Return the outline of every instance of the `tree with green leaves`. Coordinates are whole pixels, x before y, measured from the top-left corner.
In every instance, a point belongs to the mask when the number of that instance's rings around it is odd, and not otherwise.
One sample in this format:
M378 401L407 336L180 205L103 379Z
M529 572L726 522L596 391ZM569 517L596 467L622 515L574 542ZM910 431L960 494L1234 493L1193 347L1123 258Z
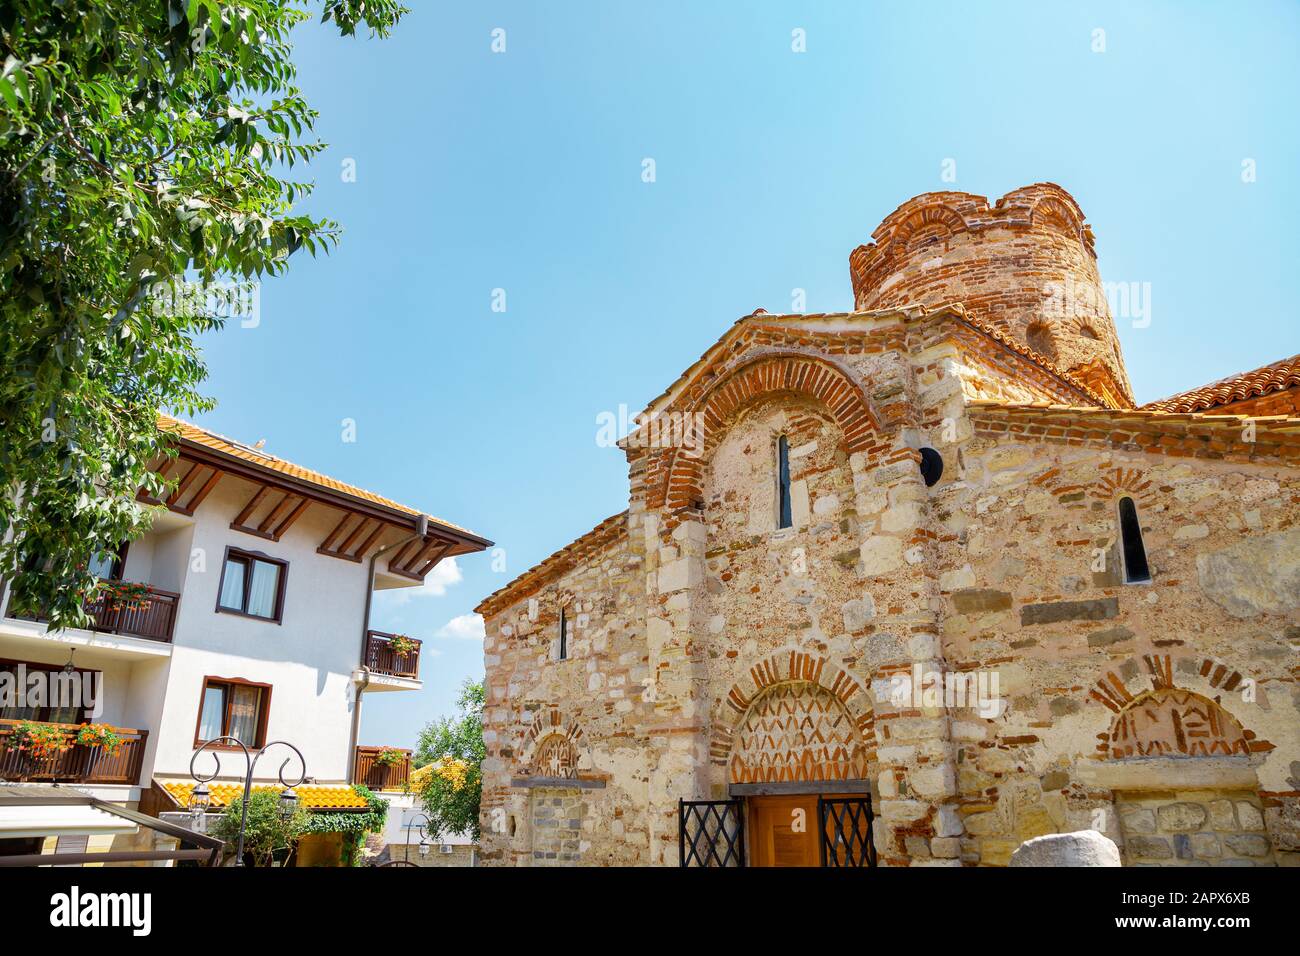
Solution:
M245 863L252 866L270 866L276 861L287 863L296 847L297 841L308 826L309 813L297 806L287 818L280 813L280 793L269 790L256 790L249 796L247 819L244 831L244 851ZM227 843L227 850L233 853L237 846L242 817L243 797L236 801L232 801L211 825L211 834Z
M289 35L310 13L290 0L6 0L0 6L0 419L0 574L11 583L18 610L42 610L54 628L86 624L83 602L98 587L90 566L145 530L150 512L135 500L139 490L157 497L165 485L153 470L176 449L157 426L160 409L191 416L212 406L198 389L206 374L194 337L222 324L221 284L279 275L295 251L325 252L339 240L338 224L294 211L312 185L289 177L325 147L310 135L316 116L297 88ZM364 26L372 36L386 36L406 11L396 0L322 0L323 17L347 36Z
M425 726L419 735L414 760L419 768L415 774L425 810L438 834L469 834L476 839L480 836L479 815L482 785L481 767L485 752L483 737L483 715L485 696L483 683L466 680L457 701L459 712L456 716L440 718Z

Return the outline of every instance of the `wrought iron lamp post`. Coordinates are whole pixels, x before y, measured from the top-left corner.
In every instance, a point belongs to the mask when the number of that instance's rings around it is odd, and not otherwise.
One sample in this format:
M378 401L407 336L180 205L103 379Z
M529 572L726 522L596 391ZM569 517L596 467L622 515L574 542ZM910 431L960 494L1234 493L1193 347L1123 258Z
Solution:
M273 746L280 745L289 748L298 757L302 771L297 782L290 784L283 776L292 758L286 757L276 774L284 788L280 795L279 812L284 819L291 817L297 804L297 798L294 788L303 784L306 780L305 758L297 747L285 741L272 741L263 746L255 756L238 738L231 736L222 736L206 742L195 751L191 758L190 772L197 785L191 793L190 808L197 819L211 804L211 792L206 785L218 776L221 768L219 755L214 751L214 771L205 777L196 771L195 763L199 755L209 747L218 744L234 744L245 756L246 766L241 817L234 867L244 867L243 853L249 801L255 768L260 757Z
M422 857L426 857L430 851L430 838L429 829L433 824L429 817L422 813L412 818L405 824L406 837L404 857L409 863L409 851L411 831L411 827L417 827L421 837L418 853Z

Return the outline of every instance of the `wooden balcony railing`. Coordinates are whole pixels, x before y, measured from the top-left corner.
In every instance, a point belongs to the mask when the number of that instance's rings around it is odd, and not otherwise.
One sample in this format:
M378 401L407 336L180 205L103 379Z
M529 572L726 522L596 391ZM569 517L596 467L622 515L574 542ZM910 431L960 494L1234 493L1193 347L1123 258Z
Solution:
M28 752L21 752L7 746L14 727L19 721L0 718L0 780L12 780L136 785L140 783L142 764L148 736L148 731L126 728L113 728L123 741L116 755L101 748L74 744L66 751L46 758L35 758ZM53 724L68 731L70 738L80 725L66 724Z
M365 665L373 672L389 676L418 679L421 642L415 639L411 639L415 645L414 649L404 656L398 655L392 648L390 639L397 635L371 630L368 634Z
M409 779L411 764L411 751L406 749L365 746L357 746L356 751L353 781L375 791L401 791L406 789ZM376 758L385 750L397 751L403 758L396 764L379 764Z
M105 596L86 602L85 609L91 620L89 630L138 637L168 643L172 641L177 609L180 598L180 594L148 586L149 597L144 601L136 603L118 601ZM18 615L38 622L46 619L42 614Z

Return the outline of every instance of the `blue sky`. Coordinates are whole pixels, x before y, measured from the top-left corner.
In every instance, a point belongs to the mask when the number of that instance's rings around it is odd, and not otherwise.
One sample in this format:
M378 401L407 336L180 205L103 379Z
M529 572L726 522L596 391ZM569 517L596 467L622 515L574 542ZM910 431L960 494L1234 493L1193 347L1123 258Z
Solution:
M203 340L218 408L201 422L245 441L267 438L267 450L470 527L506 549L504 574L485 556L466 557L418 596L378 602L374 624L425 638L424 691L368 696L361 742L410 746L423 723L451 709L460 682L482 674L481 641L439 634L487 594L626 504L626 465L618 450L596 446L596 415L625 405L638 412L743 314L790 311L791 289L806 289L808 312L851 309L847 256L897 204L921 192L950 188L994 197L1044 179L1071 190L1095 230L1103 279L1150 284L1150 327L1119 323L1128 370L1141 403L1298 352L1292 283L1300 253L1298 230L1300 5L1289 3L820 3L408 3L415 8L388 41L346 40L313 23L300 28L295 59L328 150L303 174L319 184L306 209L338 219L346 229L340 249L263 285L259 327L231 326ZM357 442L341 441L343 418L356 420ZM806 31L806 53L791 52L794 29ZM493 29L505 30L505 53L491 52ZM956 182L941 181L944 159L956 160ZM493 289L505 289L506 312L492 311ZM643 159L654 159L656 181L642 182ZM1254 160L1255 182L1242 182L1243 160ZM344 161L355 160L356 182L343 182Z

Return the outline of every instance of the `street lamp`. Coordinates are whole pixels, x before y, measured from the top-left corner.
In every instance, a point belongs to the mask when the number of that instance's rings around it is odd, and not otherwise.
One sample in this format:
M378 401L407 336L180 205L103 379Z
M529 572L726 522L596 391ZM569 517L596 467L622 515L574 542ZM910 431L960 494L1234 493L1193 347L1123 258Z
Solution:
M246 765L241 818L234 866L242 867L248 808L255 768L260 757L273 746L280 745L287 747L298 757L302 770L298 780L291 784L283 776L292 758L286 757L278 770L277 775L283 787L279 800L278 811L282 818L286 820L291 817L297 805L297 797L294 788L303 784L306 780L305 758L297 747L285 741L273 741L268 743L254 756L238 738L231 736L224 736L207 741L194 752L191 759L190 772L197 785L191 793L190 808L197 821L211 804L211 793L207 784L218 776L221 768L219 755L214 751L214 771L206 776L199 774L195 768L196 759L207 748L216 744L234 744L245 755Z
M405 824L406 836L404 858L409 863L409 851L411 832L411 827L417 827L421 838L418 848L418 852L421 857L427 857L430 851L430 839L429 828L433 826L432 822L426 814L421 813L411 819Z

